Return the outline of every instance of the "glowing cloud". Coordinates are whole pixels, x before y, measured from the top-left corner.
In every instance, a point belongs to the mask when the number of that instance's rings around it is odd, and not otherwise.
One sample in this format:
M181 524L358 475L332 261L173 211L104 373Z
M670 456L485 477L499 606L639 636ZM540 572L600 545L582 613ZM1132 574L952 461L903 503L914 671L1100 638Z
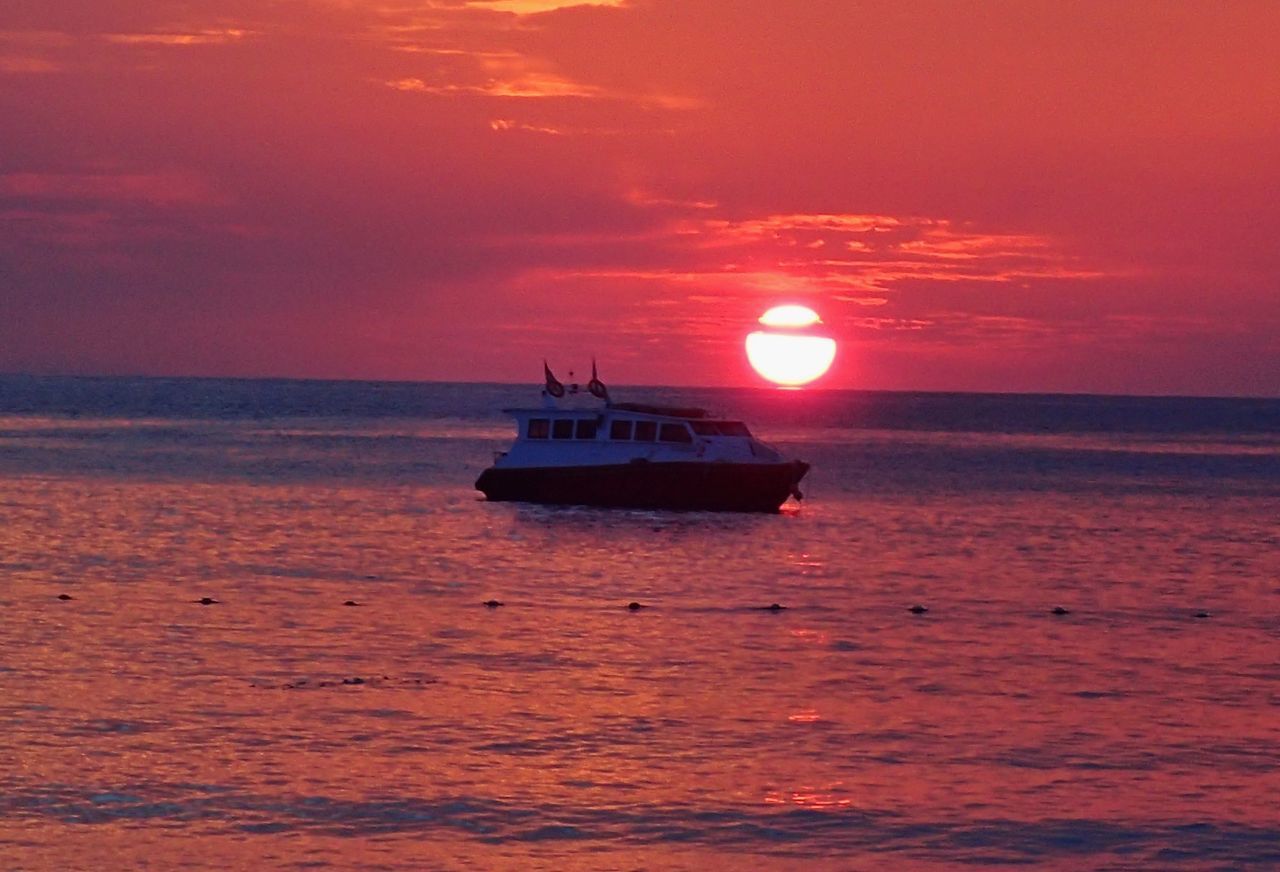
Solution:
M622 5L625 0L469 0L467 6L511 13L517 15L534 15L566 8L585 6L605 7Z
M233 29L203 30L196 32L185 32L113 33L102 36L107 41L113 43L138 45L143 44L170 46L213 45L237 41L251 35L249 30Z
M759 319L759 323L767 327L782 328L806 328L821 322L816 312L807 307L793 304L787 304L774 307L765 312Z

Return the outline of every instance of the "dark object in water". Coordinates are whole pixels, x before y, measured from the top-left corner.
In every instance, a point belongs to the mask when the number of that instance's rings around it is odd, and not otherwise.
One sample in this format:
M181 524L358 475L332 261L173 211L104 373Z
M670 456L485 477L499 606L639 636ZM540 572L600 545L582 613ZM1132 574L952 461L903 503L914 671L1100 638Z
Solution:
M74 598L68 594L63 593L58 595L57 594L57 599L64 601L72 600Z
M205 605L218 604L219 600L206 596L194 602L198 604Z
M633 601L627 604L627 608L632 611L640 610L646 607L642 604L638 602Z
M343 603L344 606L359 606L360 604L353 600L348 600Z
M354 677L349 679L344 678L342 681L342 684L347 685L357 685L364 684L365 680L360 677Z
M500 607L505 604L495 599L491 599L481 603L485 606L489 608L495 608Z
M787 607L775 602L767 606L757 608L760 610L764 610L774 612L782 611L787 609Z
M1059 606L1055 606L1051 611L1052 614L1061 616L1070 614L1069 610L1063 607Z
M921 604L917 604L910 607L910 608L907 610L913 614L919 615L927 613L929 609Z
M1193 617L1201 619L1212 617L1210 613L1206 611L1198 611Z

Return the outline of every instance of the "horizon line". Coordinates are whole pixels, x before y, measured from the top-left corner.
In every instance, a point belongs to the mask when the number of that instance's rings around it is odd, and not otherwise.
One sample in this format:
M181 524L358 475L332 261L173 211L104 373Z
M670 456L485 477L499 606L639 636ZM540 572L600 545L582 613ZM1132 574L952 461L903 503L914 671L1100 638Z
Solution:
M764 385L735 385L616 383L617 388L695 390L741 390L792 394L823 393L952 395L1027 397L1076 397L1085 398L1280 401L1280 394L1222 394L1128 393L1104 391L1038 391L964 390L933 388L912 388L788 387ZM538 386L541 382L534 380L515 382L487 380L467 380L256 375L162 375L143 373L53 373L0 371L0 378L112 380L274 382L431 385L477 385L507 387Z

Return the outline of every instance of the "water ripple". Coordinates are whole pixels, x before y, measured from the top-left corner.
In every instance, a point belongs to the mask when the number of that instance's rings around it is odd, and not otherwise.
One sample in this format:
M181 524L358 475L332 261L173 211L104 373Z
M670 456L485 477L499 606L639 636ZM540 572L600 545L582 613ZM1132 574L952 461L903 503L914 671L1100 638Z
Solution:
M1198 864L1262 865L1280 862L1280 828L1226 822L1193 824L1152 820L1121 821L1080 818L1033 820L909 821L894 813L844 808L838 810L722 808L699 806L642 804L603 808L537 804L475 797L346 799L323 796L273 796L210 790L189 794L175 787L164 789L134 785L110 790L47 789L10 794L0 801L0 819L47 818L78 825L146 824L160 822L211 822L245 833L263 835L317 831L340 837L403 835L423 837L450 830L487 843L559 841L588 842L628 842L637 844L694 843L726 849L748 841L770 854L820 859L840 855L895 852L924 859L949 858L971 864L1009 864L1059 859L1106 860L1128 867L1191 862Z

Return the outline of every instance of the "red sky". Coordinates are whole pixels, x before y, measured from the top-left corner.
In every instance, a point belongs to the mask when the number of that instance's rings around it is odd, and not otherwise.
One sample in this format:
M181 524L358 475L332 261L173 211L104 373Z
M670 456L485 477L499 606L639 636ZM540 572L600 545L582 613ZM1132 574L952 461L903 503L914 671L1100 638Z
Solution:
M543 356L564 372L600 358L603 378L616 383L753 384L741 340L771 304L803 301L820 312L842 349L824 387L911 389L1280 395L1280 2L855 2L851 0L649 0L581 5L555 0L6 0L0 7L0 371L539 381Z

